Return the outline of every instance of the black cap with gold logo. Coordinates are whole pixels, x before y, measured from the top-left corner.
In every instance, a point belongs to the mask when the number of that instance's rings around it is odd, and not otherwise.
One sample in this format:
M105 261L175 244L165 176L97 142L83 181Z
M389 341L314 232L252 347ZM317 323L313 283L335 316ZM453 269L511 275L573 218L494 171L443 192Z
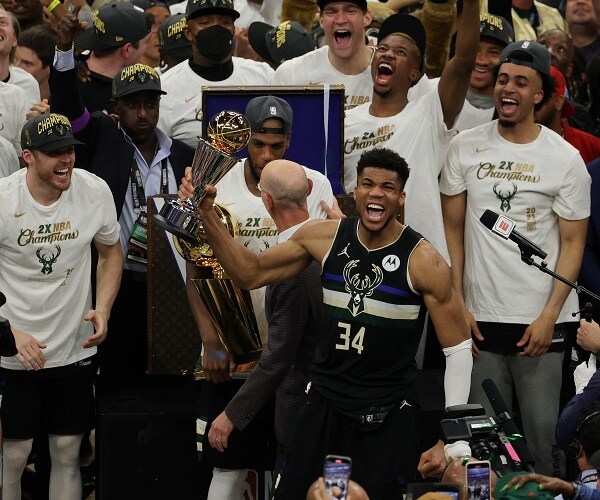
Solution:
M157 72L151 67L141 63L137 63L132 65L124 67L117 74L114 78L112 84L112 98L117 99L136 92L145 91L153 91L162 94L167 94L161 88L160 78Z
M188 20L198 15L205 14L223 14L231 16L234 20L240 17L240 13L235 9L233 0L188 0L186 11L186 16Z
M149 33L150 27L146 21L146 16L142 9L127 2L104 4L100 9L94 11L92 26L88 28L76 39L75 44L83 49L96 50L103 50L120 47L128 43L133 43L142 39Z
M23 150L36 150L44 152L51 152L68 146L72 146L83 143L74 139L71 124L66 116L55 113L45 113L39 115L24 124L21 134L21 146Z

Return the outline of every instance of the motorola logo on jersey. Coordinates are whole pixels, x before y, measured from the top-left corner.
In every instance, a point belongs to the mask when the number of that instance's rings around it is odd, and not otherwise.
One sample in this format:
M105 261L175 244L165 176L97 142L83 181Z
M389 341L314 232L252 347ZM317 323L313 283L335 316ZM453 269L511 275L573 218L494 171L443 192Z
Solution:
M382 266L386 271L391 272L396 271L400 266L400 259L398 256L394 255L387 255L382 261Z

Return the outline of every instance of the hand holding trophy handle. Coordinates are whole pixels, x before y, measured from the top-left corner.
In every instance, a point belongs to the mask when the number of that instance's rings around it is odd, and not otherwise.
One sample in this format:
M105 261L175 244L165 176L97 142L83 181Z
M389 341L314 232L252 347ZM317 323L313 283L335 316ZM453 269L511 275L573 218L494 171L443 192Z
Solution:
M181 180L178 192L179 201L182 203L186 203L195 198L195 193L194 186L192 182L192 167L185 167L184 177ZM205 194L198 202L196 207L199 211L196 215L200 216L200 212L211 209L216 197L216 187L211 184L208 184L205 189ZM212 205L207 200L204 204L202 209L202 200L205 200L207 194L209 194Z
M202 226L201 220L196 214L196 210L204 196L204 192L207 185L214 185L225 176L239 160L231 155L246 146L250 138L250 125L245 116L240 113L232 111L222 111L210 120L208 127L208 134L210 142L199 137L191 169L192 175L193 197L185 200L167 201L154 217L157 224L164 229L192 243L197 242L198 238L198 231Z

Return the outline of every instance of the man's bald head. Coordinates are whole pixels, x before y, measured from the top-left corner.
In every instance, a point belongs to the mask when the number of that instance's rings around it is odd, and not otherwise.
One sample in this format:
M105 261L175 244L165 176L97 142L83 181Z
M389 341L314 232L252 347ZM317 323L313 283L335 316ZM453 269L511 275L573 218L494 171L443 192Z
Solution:
M298 205L304 204L309 193L309 183L304 168L300 165L292 161L282 159L269 162L262 171L260 182L261 190L267 193L277 202L281 202Z

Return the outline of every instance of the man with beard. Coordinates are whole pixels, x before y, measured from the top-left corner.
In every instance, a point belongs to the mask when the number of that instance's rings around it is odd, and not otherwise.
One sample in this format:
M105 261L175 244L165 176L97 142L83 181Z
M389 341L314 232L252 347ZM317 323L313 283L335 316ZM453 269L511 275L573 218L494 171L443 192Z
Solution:
M146 373L147 326L146 301L147 294L145 241L135 240L144 232L146 197L177 191L177 181L183 175L185 167L191 164L194 152L192 148L168 137L157 127L160 99L164 92L161 88L160 78L154 69L142 64L135 64L121 69L113 80L112 95L115 111L119 119L117 124L107 115L99 111L89 114L78 92L76 68L60 71L55 67L50 83L53 107L68 116L73 122L75 135L87 145L86 158L79 165L104 179L111 189L121 227L120 236L121 249L125 260L122 284L110 321L111 335L102 350L101 369L104 380L127 380L134 382ZM80 27L76 16L68 15L59 22L57 50L69 49Z
M233 0L217 0L209 2L202 0L189 0L186 10L187 26L184 32L185 36L192 44L192 58L182 62L168 71L163 78L163 87L167 92L167 96L161 100L159 126L169 136L180 140L194 147L202 130L202 87L216 85L269 85L273 71L268 64L241 58L233 57L234 22L240 15L233 7Z
M472 359L467 327L457 295L452 286L450 269L441 255L418 233L397 220L397 210L406 200L403 188L409 173L406 162L395 152L381 147L363 153L358 165L358 182L355 194L358 216L337 221L309 221L287 241L257 254L248 250L233 239L218 220L213 205L217 189L209 185L199 210L210 244L228 275L243 287L254 288L292 278L314 260L322 266L321 281L326 322L316 353L309 398L299 419L279 477L275 481L274 498L287 500L305 498L308 487L321 473L326 454L348 455L352 458L352 476L374 499L400 498L407 483L412 481L416 472L418 441L416 426L415 383L417 371L414 359L422 330L426 305L432 317L447 360L445 378L446 406L464 404L468 396L468 381Z
M495 108L493 99L494 77L493 72L499 61L499 57L503 49L510 43L514 42L514 33L512 27L508 21L502 17L486 13L480 13L480 39L475 64L472 70L466 100L456 123L455 128L460 131L486 123L492 120Z
M20 27L22 31L34 26L38 26L44 24L44 15L42 2L38 0L18 0L13 2L9 10L13 13L18 20Z
M600 20L598 17L600 7L596 1L596 7L593 0L567 0L565 10L565 16L569 30L573 39L573 45L581 50L587 63L597 55L600 54Z
M123 67L138 63L145 51L150 36L151 18L145 15L141 9L127 2L105 4L93 13L93 23L75 39L75 45L80 48L91 51L87 63L90 73L86 82L78 81L78 88L87 109L91 111L106 111L110 113L114 111L111 99L111 87L113 79ZM71 69L73 62L73 49L64 47L66 53L56 52L61 61L54 64L62 69Z
M566 285L520 262L518 247L511 241L503 241L478 221L486 209L507 214L516 224L516 228L548 253L547 266L572 282L577 279L586 237L587 219L590 213L590 179L579 152L555 133L535 123L533 113L553 95L554 83L550 75L550 52L542 45L533 41L511 43L501 54L494 94L499 119L461 133L451 141L440 184L445 226L455 289L464 296L466 315L472 330L476 358L473 368L470 402L482 404L490 415L493 411L480 383L485 379L493 379L510 412L514 394L519 404L524 432L538 471L545 474L552 474L552 447L559 406L565 339L569 329L576 330L578 324L571 314L579 309L576 293ZM501 227L510 222L499 218Z
M2 376L5 381L1 412L3 439L3 499L21 500L21 477L31 451L33 439L42 430L48 434L51 465L49 500L79 500L83 496L79 464L79 449L83 433L89 429L94 410L93 379L97 346L105 340L111 308L119 287L123 258L118 244L119 227L110 191L105 182L92 174L72 167L75 162L74 145L79 143L73 137L68 119L60 114L42 114L25 124L22 133L23 158L28 167L0 180L0 220L0 281L8 299L0 314L9 320L18 352L15 356L1 358ZM99 253L95 305L92 305L92 263L90 247L92 242Z
M318 0L320 11L320 24L324 32L326 45L319 49L285 62L276 70L272 83L276 85L333 84L344 84L346 100L345 108L349 109L363 103L371 101L372 91L372 83L370 71L370 64L373 57L373 48L365 44L365 29L371 22L372 18L365 0L346 0L342 1Z
M475 57L479 35L479 5L477 0L465 0L462 14L459 20L455 56L445 66L437 88L415 100L408 100L409 88L420 79L425 47L425 31L420 21L413 16L395 13L384 21L378 34L378 43L371 67L373 86L373 101L348 111L345 122L344 179L346 193L352 193L357 181L356 164L362 152L383 145L399 153L407 162L412 170L406 186L408 201L405 207L405 222L422 233L442 255L447 256L439 197L438 178L448 142L455 132L452 128L464 102Z
M249 100L244 113L251 126L251 137L248 146L248 158L240 161L219 182L219 195L215 201L232 214L238 222L239 228L238 241L246 248L258 253L277 244L278 232L275 223L263 203L259 184L263 168L271 161L282 159L289 145L293 118L292 109L285 100L272 96L262 96ZM252 467L261 453L273 428L272 405L262 411L240 432L232 436L224 452L217 452L209 443L206 434L204 449L209 463L214 466L209 499L231 498L238 493L247 474L247 469ZM209 423L220 414L240 387L242 381L230 379L233 361L221 341L203 302L190 279L198 276L198 268L192 264L187 264L187 281L188 299L198 327L203 346L203 367L207 380L202 389L202 398L210 403ZM308 213L311 218L325 219L327 215L320 205L321 200L331 207L334 201L330 183L324 175L316 171L303 167L308 179L310 190L307 200ZM264 345L267 341L267 327L265 315L265 287L251 291L253 305ZM191 169L186 169L186 177L179 196L185 198L191 197ZM236 419L244 419L245 415L236 415Z

